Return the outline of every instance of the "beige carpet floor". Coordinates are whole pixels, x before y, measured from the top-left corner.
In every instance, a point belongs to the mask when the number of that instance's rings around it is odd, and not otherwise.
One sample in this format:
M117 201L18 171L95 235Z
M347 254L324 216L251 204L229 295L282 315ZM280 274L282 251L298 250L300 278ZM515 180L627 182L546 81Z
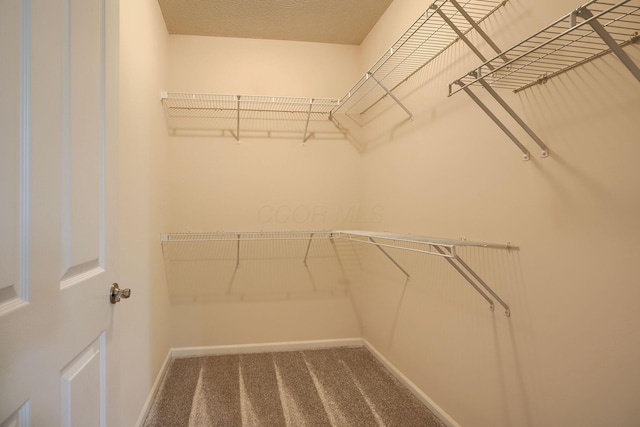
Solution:
M443 427L443 423L420 402L379 363L369 351L361 347L301 351L180 358L171 360L165 377L145 422L144 427L206 427L210 426L231 427L301 427L400 426L404 427L425 426Z

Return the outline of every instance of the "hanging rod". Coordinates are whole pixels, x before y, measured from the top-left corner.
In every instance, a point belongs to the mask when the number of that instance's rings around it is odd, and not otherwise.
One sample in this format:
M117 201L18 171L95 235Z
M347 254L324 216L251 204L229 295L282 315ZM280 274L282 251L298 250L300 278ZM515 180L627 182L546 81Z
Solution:
M304 126L300 125L303 143L310 139L309 128L309 123L313 121L328 121L331 112L339 103L339 99L248 95L211 94L205 93L161 92L161 98L169 130L174 131L184 128L191 129L201 129L210 127L229 131L236 141L240 141L241 130L243 123L268 119L283 120L304 123Z
M493 299L503 306L506 317L510 316L510 308L468 264L464 261L456 251L456 247L475 247L508 250L517 250L518 247L509 243L503 244L469 241L462 239L447 239L382 232L355 230L314 230L310 231L276 231L242 232L178 233L165 233L161 235L161 243L184 242L232 242L236 244L236 268L240 268L240 248L241 242L250 241L307 241L303 262L306 267L311 244L314 239L345 240L376 246L409 280L410 275L385 248L389 248L438 256L446 260L490 305L490 309L494 310L495 305ZM409 247L408 244L421 247Z
M458 2L454 0L436 0L425 11L361 78L333 109L332 114L341 113L362 115L382 99L389 96L412 118L412 114L393 93L394 90L453 44L459 40L458 34L452 29L447 21L453 22L463 35L474 29L479 30L477 25L505 4L509 0L466 0Z

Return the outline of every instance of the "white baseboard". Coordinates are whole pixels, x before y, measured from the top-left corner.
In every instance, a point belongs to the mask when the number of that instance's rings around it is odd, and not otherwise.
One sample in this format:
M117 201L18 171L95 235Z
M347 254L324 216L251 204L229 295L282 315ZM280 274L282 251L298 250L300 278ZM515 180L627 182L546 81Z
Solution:
M450 427L462 427L457 422L438 405L416 385L411 381L379 352L367 340L363 339L364 347L368 349L400 382L412 392L412 394L433 412L443 422Z
M148 396L144 404L138 419L136 423L135 422L135 427L141 427L144 422L151 407L164 378L169 365L169 363L172 357L172 349L170 349L160 369L152 386Z
M270 343L231 345L210 346L204 347L194 347L174 348L171 350L172 358L208 355L242 354L270 352L291 351L337 347L355 347L364 345L362 338L349 338L345 339L337 339L306 341Z
M462 427L458 423L417 386L389 361L374 347L366 340L362 338L285 342L252 344L173 348L169 352L151 389L135 427L141 427L145 419L163 379L171 358L211 355L241 354L286 351L295 351L336 347L365 347L406 387L411 391L413 395L425 405L449 427Z

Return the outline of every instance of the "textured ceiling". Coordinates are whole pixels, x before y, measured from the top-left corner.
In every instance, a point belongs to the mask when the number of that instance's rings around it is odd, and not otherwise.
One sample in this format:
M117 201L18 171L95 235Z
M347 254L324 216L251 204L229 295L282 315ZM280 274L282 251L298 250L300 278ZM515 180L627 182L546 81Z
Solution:
M158 0L169 34L196 35L287 40L359 45L393 0Z

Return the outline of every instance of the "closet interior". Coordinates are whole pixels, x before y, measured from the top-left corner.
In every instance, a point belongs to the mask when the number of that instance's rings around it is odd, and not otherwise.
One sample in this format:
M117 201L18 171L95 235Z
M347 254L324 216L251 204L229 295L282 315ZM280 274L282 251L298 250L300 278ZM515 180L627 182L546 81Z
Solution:
M216 88L201 76L188 82L197 60L180 61L193 46L232 49L249 42L175 38L168 43L176 61L168 66L172 76L160 96L169 141L167 178L172 208L159 242L171 309L171 346L203 353L205 348L361 338L416 388L422 401L448 425L543 425L550 422L580 425L587 417L576 413L584 401L605 398L598 387L620 374L613 368L589 378L592 361L572 363L591 348L588 328L577 327L579 343L559 358L554 352L593 309L611 270L595 266L623 262L597 244L612 235L612 244L632 248L621 228L632 229L639 201L623 199L637 189L637 174L630 160L637 152L635 116L638 112L640 1L592 1L579 5L569 0L541 5L510 0L436 0L408 20L401 7L416 10L415 2L404 2L386 13L396 18L394 38L381 21L345 73L335 73L340 85L315 80L309 93L290 94L305 84L288 87L286 73L261 76L258 64L254 84L237 84L268 95L193 90L200 83ZM548 405L546 383L567 391L570 380L586 382L568 409L541 410ZM597 315L603 326L594 333L602 339L615 322ZM233 81L208 55L202 65ZM628 421L629 406L619 412L605 411L606 416ZM609 148L626 161L620 167L606 156ZM615 283L624 282L628 270L616 269ZM396 41L380 55L381 39ZM580 301L575 287L590 282ZM596 147L605 136L612 140L612 147ZM620 344L622 338L605 338L609 345ZM625 287L620 292L631 296L635 291ZM255 41L256 53L266 43ZM567 369L571 379L559 380ZM607 357L606 349L592 357ZM337 60L328 69L341 67Z

